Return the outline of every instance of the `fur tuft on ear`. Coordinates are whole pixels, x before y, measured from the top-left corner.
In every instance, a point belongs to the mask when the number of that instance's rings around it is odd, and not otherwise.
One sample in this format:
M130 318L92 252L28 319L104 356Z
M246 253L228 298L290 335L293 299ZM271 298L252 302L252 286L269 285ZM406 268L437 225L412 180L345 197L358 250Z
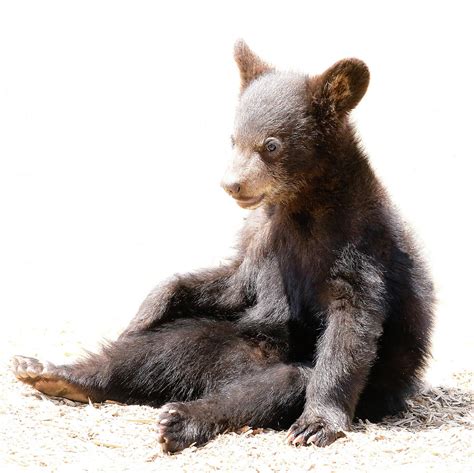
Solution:
M254 80L258 77L268 72L273 70L273 68L259 58L241 38L235 43L234 50L234 58L239 68L241 80L241 92Z
M311 89L314 101L317 101L319 97L326 99L333 105L336 112L341 114L346 113L355 108L366 92L369 84L370 76L368 68L364 62L358 59L352 58L344 59L336 63L321 75L309 79L309 85Z

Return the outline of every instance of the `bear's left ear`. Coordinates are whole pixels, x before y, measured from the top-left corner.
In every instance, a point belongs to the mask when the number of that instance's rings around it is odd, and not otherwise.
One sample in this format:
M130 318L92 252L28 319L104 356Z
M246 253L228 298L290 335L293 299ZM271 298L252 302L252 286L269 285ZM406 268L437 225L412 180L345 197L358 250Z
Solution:
M327 100L333 105L335 110L340 114L344 114L355 108L364 95L368 87L370 76L368 68L364 62L354 58L342 60L336 63L321 75L309 79L309 84L314 101L317 102L320 97Z
M241 92L255 79L264 74L273 70L274 69L258 57L243 40L239 40L235 43L234 50L234 58L239 68L241 81Z

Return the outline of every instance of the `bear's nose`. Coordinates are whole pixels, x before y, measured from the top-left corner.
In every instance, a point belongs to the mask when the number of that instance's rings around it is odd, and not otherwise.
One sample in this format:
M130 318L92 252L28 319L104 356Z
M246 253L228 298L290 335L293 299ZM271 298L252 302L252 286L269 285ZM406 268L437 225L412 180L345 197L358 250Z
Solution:
M241 188L240 183L236 182L222 182L221 185L226 192L230 195L234 197L236 197L240 192Z

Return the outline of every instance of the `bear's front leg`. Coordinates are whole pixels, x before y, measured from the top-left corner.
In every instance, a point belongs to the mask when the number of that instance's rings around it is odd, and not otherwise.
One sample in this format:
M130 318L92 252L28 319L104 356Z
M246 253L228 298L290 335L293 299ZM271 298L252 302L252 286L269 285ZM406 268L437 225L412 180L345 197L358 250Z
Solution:
M220 315L227 316L244 308L246 297L244 290L245 285L241 278L239 272L239 262L235 261L227 265L194 273L176 275L152 290L141 305L138 312L121 336L126 336L131 333L152 329L163 323L183 317L188 317Z
M364 387L372 365L376 357L378 340L381 334L385 311L385 293L383 277L370 258L361 254L354 247L350 246L344 249L332 269L327 286L326 327L316 347L315 364L311 374L306 394L305 408L301 416L290 428L287 437L289 442L296 445L314 444L318 446L326 446L333 442L345 430L349 429L359 397Z

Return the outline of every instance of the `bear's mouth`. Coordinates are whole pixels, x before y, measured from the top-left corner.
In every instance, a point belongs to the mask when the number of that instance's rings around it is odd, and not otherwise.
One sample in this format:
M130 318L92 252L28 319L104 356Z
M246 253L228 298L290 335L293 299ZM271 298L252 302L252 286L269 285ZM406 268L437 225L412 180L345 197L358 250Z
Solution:
M265 196L265 194L261 194L261 195L254 197L244 197L236 198L236 202L237 202L239 206L245 209L252 209L257 207L263 200Z

